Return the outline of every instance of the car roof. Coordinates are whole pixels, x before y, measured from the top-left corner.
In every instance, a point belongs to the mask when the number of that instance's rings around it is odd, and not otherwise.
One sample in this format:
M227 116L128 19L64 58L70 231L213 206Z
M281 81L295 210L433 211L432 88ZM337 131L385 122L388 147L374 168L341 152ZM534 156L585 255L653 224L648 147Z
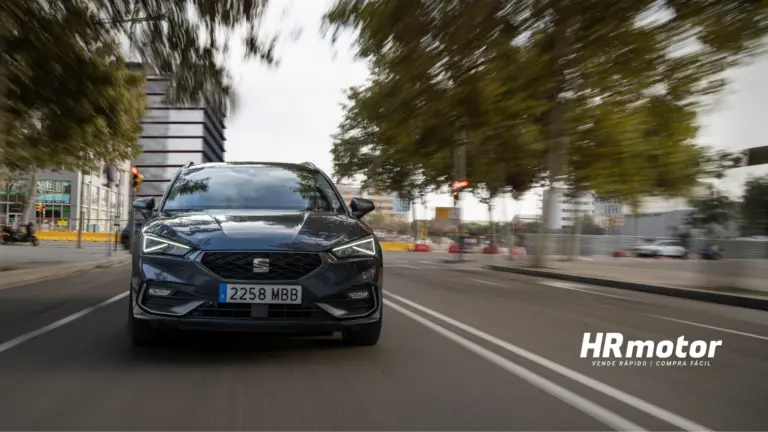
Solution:
M233 161L229 162L214 162L190 165L190 166L184 168L201 168L218 167L237 166L256 167L260 166L267 167L280 167L284 168L314 171L320 171L315 165L310 162L296 163L272 162L260 162L238 161Z

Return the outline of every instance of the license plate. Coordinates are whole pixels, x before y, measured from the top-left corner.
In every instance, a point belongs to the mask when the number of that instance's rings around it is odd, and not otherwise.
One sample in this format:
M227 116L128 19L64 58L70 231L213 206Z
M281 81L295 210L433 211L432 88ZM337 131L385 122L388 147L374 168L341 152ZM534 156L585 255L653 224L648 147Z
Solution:
M302 304L302 295L301 286L256 285L221 284L219 294L219 302L226 303L272 304Z

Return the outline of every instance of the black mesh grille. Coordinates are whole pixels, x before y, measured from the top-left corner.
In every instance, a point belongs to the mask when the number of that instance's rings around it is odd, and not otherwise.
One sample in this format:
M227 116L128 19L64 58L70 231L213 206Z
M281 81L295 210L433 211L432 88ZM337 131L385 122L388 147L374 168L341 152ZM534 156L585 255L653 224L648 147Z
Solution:
M246 319L277 320L326 320L330 318L328 314L314 304L288 305L282 304L272 304L268 305L260 304L222 303L211 301L197 308L188 314L188 316L210 318Z
M252 280L267 281L284 280L288 281L301 279L319 267L322 263L321 255L314 253L268 253L246 252L206 252L202 258L201 263L211 271L223 279L234 280ZM254 262L256 258L269 259L269 271L262 273L254 273Z

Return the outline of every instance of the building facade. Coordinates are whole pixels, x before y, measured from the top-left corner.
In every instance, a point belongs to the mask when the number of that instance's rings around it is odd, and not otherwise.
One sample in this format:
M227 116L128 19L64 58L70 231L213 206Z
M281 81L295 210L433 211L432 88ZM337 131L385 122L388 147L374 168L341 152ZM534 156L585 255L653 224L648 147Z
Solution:
M554 201L554 207L550 209L550 219L548 228L555 230L568 229L572 228L580 217L587 216L594 217L595 211L595 201L593 193L587 193L575 198L568 198L562 189L548 189L543 192L544 203L548 203L548 196L553 193L556 195Z
M107 180L103 172L99 171L83 175L77 172L57 172L47 171L41 172L37 186L36 203L43 205L43 212L34 215L39 229L45 231L67 231L76 230L82 218L84 230L92 232L105 232L114 230L117 224L121 229L125 224L130 207L129 197L130 177L130 166L127 162L118 167L118 183L110 188L106 186ZM0 194L0 225L7 224L16 226L21 223L28 188L26 179L20 179L9 183Z
M169 105L165 97L169 88L169 81L163 77L149 76L146 82L146 112L141 121L143 128L139 142L142 147L142 153L134 163L145 179L137 196L161 196L169 182L180 168L186 163L223 162L225 155L224 119L205 107L181 107ZM37 187L37 202L45 206L43 214L37 214L36 219L40 230L76 230L82 217L85 231L104 232L113 228L115 224L126 225L130 209L131 161L126 161L118 167L118 184L108 189L106 177L102 171L83 174L76 172L41 172ZM19 179L8 184L0 192L0 225L7 224L15 225L21 222L27 191L27 179ZM133 63L128 66L134 70L142 70L141 65Z
M167 78L156 76L149 76L146 83L147 103L147 110L141 122L143 129L139 140L143 151L134 164L145 178L136 197L161 196L177 171L188 162L196 163L223 162L225 158L225 129L224 118L215 114L210 108L199 106L171 106L166 101L170 83Z

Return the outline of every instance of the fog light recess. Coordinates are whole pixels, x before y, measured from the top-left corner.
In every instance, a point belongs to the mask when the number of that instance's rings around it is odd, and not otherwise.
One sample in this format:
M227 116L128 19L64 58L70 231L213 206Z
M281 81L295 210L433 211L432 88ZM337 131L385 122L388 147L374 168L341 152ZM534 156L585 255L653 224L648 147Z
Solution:
M355 299L357 300L362 299L366 299L370 297L370 291L366 289L367 290L359 290L351 291L347 292L347 296L351 299Z
M174 290L166 288L155 288L153 287L148 289L147 294L153 296L166 297L171 295L174 291Z

